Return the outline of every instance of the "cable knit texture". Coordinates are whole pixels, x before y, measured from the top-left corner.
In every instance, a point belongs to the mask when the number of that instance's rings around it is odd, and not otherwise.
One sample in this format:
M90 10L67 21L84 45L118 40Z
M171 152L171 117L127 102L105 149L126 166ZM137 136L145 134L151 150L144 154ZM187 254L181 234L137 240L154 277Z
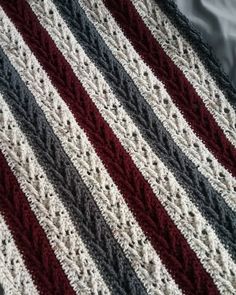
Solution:
M192 35L183 33L183 17L170 2L129 0L0 0L0 248L1 282L6 294L155 294L159 295L206 294L236 294L236 158L235 109L229 94L234 91L227 81L208 49L201 54L195 48L196 42ZM206 62L206 56L213 61Z

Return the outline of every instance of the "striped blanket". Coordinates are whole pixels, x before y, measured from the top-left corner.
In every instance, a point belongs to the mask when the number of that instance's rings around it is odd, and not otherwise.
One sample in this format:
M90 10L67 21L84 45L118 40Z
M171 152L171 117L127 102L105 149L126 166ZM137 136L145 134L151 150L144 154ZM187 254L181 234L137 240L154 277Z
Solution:
M236 92L209 49L170 0L0 0L0 267L0 282L6 294L15 295L61 294L132 295L201 295L236 295Z

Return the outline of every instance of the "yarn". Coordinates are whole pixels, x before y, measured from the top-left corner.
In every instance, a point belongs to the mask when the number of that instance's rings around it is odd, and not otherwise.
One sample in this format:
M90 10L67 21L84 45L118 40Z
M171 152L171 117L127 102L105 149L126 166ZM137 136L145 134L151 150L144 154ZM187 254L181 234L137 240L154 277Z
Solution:
M1 81L0 148L2 152L2 167L8 170L21 196L16 195L16 202L26 203L29 216L34 216L35 227L17 224L10 208L6 206L0 210L7 226L5 231L10 233L22 255L21 264L25 264L25 271L35 288L33 294L167 294L234 294L236 289L235 270L235 212L234 133L230 137L219 121L217 112L213 112L191 79L183 71L180 64L175 64L160 39L153 36L153 31L148 29L143 11L136 9L139 1L120 1L119 7L112 1L45 1L1 0L2 9L0 13L0 65ZM48 247L45 251L39 250L43 258L48 253L52 263L39 265L35 259L29 259L28 246L26 231L32 231L31 239L33 244L31 257L39 258L37 248L38 231ZM143 2L150 8L160 9L152 0ZM112 38L108 35L110 19L114 24L109 31L115 30ZM234 110L229 106L231 120L235 120ZM43 267L49 270L50 275L44 277ZM19 286L13 282L8 286L19 290ZM0 177L4 186L8 183L5 177ZM22 237L17 234L22 226ZM226 111L220 115L229 118ZM25 216L19 213L19 220ZM212 126L210 131L206 121ZM129 55L130 50L135 54Z

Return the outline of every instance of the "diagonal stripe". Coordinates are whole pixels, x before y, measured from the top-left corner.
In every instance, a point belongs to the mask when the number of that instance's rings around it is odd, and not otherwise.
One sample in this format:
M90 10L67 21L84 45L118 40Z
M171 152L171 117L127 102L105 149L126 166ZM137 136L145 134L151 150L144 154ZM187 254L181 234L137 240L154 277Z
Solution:
M171 59L167 56L161 47L157 42L143 22L141 18L129 0L124 0L114 1L104 0L105 4L124 31L126 35L131 41L137 51L142 57L147 64L151 67L155 74L164 84L172 98L183 113L185 117L196 133L219 160L235 177L236 175L236 148L231 144L215 121L213 117L207 109L204 103L198 95L195 90L180 70L175 65Z
M44 167L49 178L54 184L58 195L70 212L72 220L77 227L83 241L85 241L91 255L94 259L103 277L115 294L146 294L145 289L138 279L118 244L116 242L95 203L93 199L67 155L64 152L59 141L48 124L43 113L36 104L34 98L16 73L1 52L1 57L0 71L1 75L0 86L1 90L4 94L4 98L13 110L19 124L24 131L40 162Z
M4 217L8 226L12 233L17 246L22 254L26 265L29 271L32 275L33 279L41 294L53 294L61 292L65 294L75 294L74 290L71 287L68 280L63 271L51 247L43 230L39 224L28 203L16 179L6 161L2 153L0 153L0 204L0 210Z
M93 0L80 0L81 5L87 15L103 38L106 43L110 48L115 57L122 65L133 80L145 99L153 109L155 114L172 137L174 142L182 149L181 159L185 155L194 163L197 168L207 179L212 186L225 200L232 209L236 212L236 198L234 197L236 188L236 180L216 159L208 150L198 137L194 133L178 109L172 101L165 89L163 84L159 82L150 69L144 63L120 29L117 24L109 13L101 0L96 0L96 9L94 13ZM49 24L55 21L55 16L48 14L52 20ZM34 5L42 5L42 3L37 1L33 1ZM104 75L110 76L111 71L105 71ZM128 75L122 73L123 79ZM159 87L158 91L155 90L155 85ZM147 73L147 78L141 73ZM60 38L65 38L62 33ZM131 83L129 83L129 88L132 88ZM52 29L58 30L57 26ZM47 5L44 4L45 11ZM168 100L168 104L165 104L166 100ZM130 112L133 118L135 116ZM114 86L114 91L117 92ZM173 159L176 156L172 155ZM160 24L162 22L160 17ZM101 67L101 63L98 65Z
M94 30L87 20L77 2L69 2L69 6L65 6L63 1L56 0L55 2L78 40L86 48L86 52L90 54L92 59L99 63L99 68L106 76L117 95L131 117L140 128L141 132L144 132L145 138L149 143L156 154L161 156L162 159L175 173L176 178L184 185L186 190L190 191L190 195L201 211L209 220L214 227L222 241L226 244L232 255L235 259L236 248L235 239L236 235L235 214L227 205L219 194L217 194L208 182L198 171L191 161L189 161L175 144L156 117L153 113L152 109L145 102L131 80L108 51L104 49L105 45L100 41ZM92 77L97 80L96 76ZM93 44L90 40L94 40Z
M80 129L71 113L63 101L52 86L47 76L22 39L5 15L0 14L0 18L4 20L3 29L1 32L5 42L3 46L13 65L18 71L44 112L55 133L61 140L63 147L80 174L83 180L91 192L97 203L99 208L110 227L114 236L122 247L126 255L141 281L145 286L149 294L156 294L157 289L164 294L172 292L176 295L182 294L166 270L155 251L134 218L120 193L86 137L84 132ZM31 164L30 171L35 171L35 179L40 174L40 183L42 180L42 173L35 161L33 161L31 156ZM12 133L18 136L23 137L17 129L12 127L9 131L5 129L3 134L7 133L12 138ZM57 201L57 207L56 211L63 211L56 197L49 203L54 205ZM58 220L55 224L62 224L55 213L52 220ZM70 225L59 234L61 237L66 230L70 231ZM9 139L5 144L8 150L11 148ZM50 190L44 194L53 196L55 193ZM68 223L65 219L65 213L63 213L63 225ZM24 144L21 149L29 151L29 148ZM21 47L16 49L14 45L16 41ZM24 163L24 159L20 159L15 163ZM49 228L46 232L53 232L53 228ZM54 235L51 240L56 240L58 236ZM73 247L67 251L74 253ZM50 212L45 216L50 216L54 212ZM23 173L19 172L19 179ZM26 179L29 184L31 179ZM47 198L45 197L45 201L47 205ZM76 261L74 254L72 258ZM28 172L24 171L23 176ZM40 81L44 81L43 86ZM49 220L49 224L54 222ZM58 242L55 246L58 248ZM46 179L43 183L47 183ZM68 244L72 244L71 240ZM28 176L32 178L31 174Z
M63 206L43 170L37 161L35 156L26 139L2 97L0 97L0 102L2 113L0 113L0 147L3 152L6 159L17 179L29 203L31 208L45 232L52 248L71 284L77 294L87 294L92 291L95 295L101 292L105 295L111 294L101 277L78 234L64 206ZM21 291L17 294L23 294Z
M15 242L11 233L1 213L0 214L0 282L4 289L6 294L13 295L17 295L21 294L28 295L37 295L39 294L37 289L33 282L30 274L26 268L21 254L16 246Z
M164 0L166 1L159 0L155 0L171 21L178 29L181 33L189 42L194 48L196 50L202 61L204 63L219 87L224 93L228 100L232 105L235 110L236 106L236 91L228 77L224 72L221 67L219 63L214 56L214 54L210 47L204 42L200 35L191 25L189 21L178 9L176 5L173 0Z
M4 7L8 14L13 20L34 52L50 75L53 82L57 87L60 93L69 105L81 126L85 129L92 143L96 146L96 150L121 190L124 196L132 209L135 210L135 215L159 252L162 259L174 273L177 280L185 289L187 294L192 294L196 289L200 288L212 294L219 294L211 279L205 271L196 256L175 226L170 220L166 212L155 197L150 187L133 164L128 154L126 154L118 141L105 122L84 90L65 60L49 37L46 31L41 28L37 20L24 1L16 1L16 6L4 0ZM192 280L197 272L198 282ZM52 66L50 57L54 58ZM37 40L33 35L37 33ZM147 214L143 216L145 210Z
M132 0L135 7L141 16L147 27L149 28L153 35L162 47L166 53L183 73L196 90L197 94L201 97L208 109L224 132L225 136L229 139L234 146L236 146L236 118L235 111L222 92L217 86L215 82L208 72L191 46L180 34L176 28L172 25L170 21L157 5L155 4L155 0Z
M43 7L35 2L31 4L33 9L39 18L42 24L49 33L66 58L67 60L98 108L101 113L132 158L135 163L154 190L157 197L161 194L160 200L167 211L200 259L205 268L212 276L222 293L234 293L234 277L230 273L226 271L227 275L222 278L222 268L232 270L236 267L229 255L216 236L214 232L188 198L187 194L176 181L172 175L161 162L159 158L154 154L142 138L139 131L132 122L112 93L108 85L104 80L101 74L94 66L83 50L77 42L60 16L52 3L44 1ZM211 267L217 263L217 261L224 261L225 265L220 264L217 272L215 267ZM70 46L63 46L65 39L65 35L70 41ZM96 83L92 83L91 77L97 76ZM230 282L231 286L225 286L224 281ZM56 28L58 23L60 23L60 31ZM203 245L199 248L199 240ZM77 52L76 57L71 52ZM212 254L205 255L207 247L207 252ZM217 257L217 252L221 254ZM53 21L50 16L53 15ZM156 167L151 164L155 163ZM86 63L86 67L82 66ZM208 263L211 259L212 263ZM132 135L135 134L135 139ZM157 183L156 179L160 180ZM191 229L190 225L193 225Z

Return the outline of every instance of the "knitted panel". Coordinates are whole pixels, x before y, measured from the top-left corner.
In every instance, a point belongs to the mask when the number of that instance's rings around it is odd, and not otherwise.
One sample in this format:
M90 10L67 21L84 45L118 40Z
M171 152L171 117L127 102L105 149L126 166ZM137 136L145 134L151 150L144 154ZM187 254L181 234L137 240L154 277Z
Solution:
M198 244L196 236L196 228L191 231L188 225L192 222L192 215L188 214L181 218L173 209L173 203L182 210L179 200L176 196L178 190L182 203L188 204L188 211L194 214L197 221L193 225L197 228L201 223L202 229L208 227L208 233L215 234L209 226L201 216L190 200L186 200L186 193L178 184L171 174L152 151L145 142L137 129L120 105L119 105L111 91L99 72L92 66L91 62L81 47L77 48L81 55L77 55L81 62L77 63L75 58L67 52L67 48L62 46L63 42L59 42L60 38L56 37L61 35L54 23L49 21L45 12L51 10L55 18L61 25L61 29L70 39L71 46L80 46L78 44L57 12L54 6L49 4L44 6L42 10L38 9L42 5L36 5L36 2L32 2L32 7L42 23L54 39L56 43L62 51L70 64L72 68L79 78L101 113L121 142L124 147L131 156L134 162L141 171L144 177L151 185L157 198L159 198L165 208L180 230L187 239L193 249L198 253ZM100 85L103 85L103 90L101 90L95 85L92 86L90 76L87 71L93 75L96 75ZM209 266L209 256L198 255L205 268L212 272ZM226 254L222 249L219 243L215 244L222 257ZM133 134L135 134L136 140L136 147L132 146ZM204 239L206 248L210 246L206 242L208 239ZM218 283L221 276L220 274L215 281ZM83 65L85 61L87 65L84 71ZM156 165L150 165L151 159ZM217 273L213 272L213 280ZM232 278L227 277L227 280L232 280ZM189 228L188 232L183 229ZM213 254L215 251L208 250ZM160 181L156 182L157 177ZM106 98L109 94L109 100ZM160 190L162 193L160 199ZM214 239L216 243L216 235ZM197 230L198 233L202 230ZM162 171L162 173L157 172Z
M158 42L154 38L129 0L111 1L108 0L104 2L110 10L113 15L117 20L137 51L142 57L145 62L150 66L157 77L164 83L167 90L176 104L180 109L187 120L194 130L207 145L213 153L225 166L235 177L236 175L235 163L236 155L236 149L228 140L221 129L219 127L213 117L207 109L204 103L197 94L195 90L187 80L183 73L179 69L165 53Z
M89 188L106 220L110 225L114 235L122 246L123 249L137 273L143 280L148 289L154 291L157 287L165 292L165 289L174 290L178 295L178 291L173 282L161 265L160 260L137 224L117 188L94 151L84 132L80 129L67 107L60 98L56 90L51 84L46 74L42 69L36 59L30 56L30 51L25 45L23 40L18 37L17 40L23 44L18 55L16 51L13 55L8 50L8 53L12 58L13 65L18 69L21 74L22 79L27 82L30 89L35 96L37 102L45 112L47 119L52 126L55 133L61 138L65 138L62 143L64 149L71 158L73 163L80 173L83 180ZM25 58L30 66L26 67L24 63L20 62L21 50L25 53ZM19 34L11 27L12 33L15 37ZM44 79L44 88L41 87L41 80ZM63 224L65 224L65 213L63 213ZM53 195L51 189L48 194ZM10 21L7 26L10 28ZM39 169L35 168L38 174ZM15 134L20 134L16 130ZM40 93L37 89L41 89ZM23 149L27 149L24 145ZM33 165L36 165L34 161Z
M103 58L108 56L109 52L105 51L103 46L98 46L98 41L92 47L90 40L92 35L95 40L95 33L88 25L84 26L77 21L79 16L85 18L77 2L73 1L74 5L69 5L65 11L65 1L54 1L58 4L63 16L65 16L67 21L71 28L75 33L77 38L82 38L86 40L86 48L89 54L92 50L91 56L101 65L101 69L111 83L111 85L119 85L119 97L124 106L133 118L137 117L136 122L153 149L153 151L162 156L163 161L175 172L180 181L191 193L190 195L210 221L218 232L223 242L227 244L232 250L230 250L235 258L235 239L231 235L236 233L230 229L235 227L235 213L227 206L223 200L214 190L205 178L199 173L193 163L187 159L175 144L153 113L152 109L146 103L130 82L130 78L126 76L124 71L120 71L119 65L111 58L106 66ZM167 104L166 110L168 113L169 100L163 95L164 104ZM114 104L110 104L110 112L118 112L114 108ZM226 222L224 216L226 211L229 218ZM76 11L75 19L71 13L72 10ZM208 205L215 199L209 211ZM124 93L120 93L120 89L124 89ZM95 55L96 51L103 54ZM98 74L94 75L98 81ZM110 93L103 87L103 91ZM122 121L127 125L125 119ZM95 102L100 100L96 98ZM89 72L91 75L91 68ZM215 212L213 214L212 208ZM232 191L231 196L233 197Z
M196 256L184 239L154 195L149 184L144 179L138 169L134 166L130 157L123 149L121 145L105 122L101 115L97 110L89 97L84 90L60 52L57 49L49 37L46 31L42 29L25 1L19 1L19 8L8 3L4 2L4 6L14 20L22 31L24 37L29 41L29 45L33 48L35 53L49 73L51 78L57 87L62 96L71 108L77 120L80 124L87 132L89 138L96 146L97 151L104 161L126 200L133 211L143 229L149 236L154 247L169 266L176 277L181 282L188 280L187 286L189 295L196 287L193 278L193 273L199 273L199 279L198 286L203 289L207 288L214 292L214 287ZM117 274L119 279L126 284L126 292L134 291L142 292L132 281L127 284L126 280L130 278L124 273L120 271ZM53 67L45 51L42 53L43 43L55 63ZM87 211L93 216L91 223L100 220L91 209ZM182 265L182 272L176 271L177 263ZM34 20L33 25L34 33L29 31L33 18ZM100 236L105 233L97 226L93 229L101 232ZM100 242L105 246L104 237L100 237ZM37 31L40 39L35 39L34 35ZM75 178L71 181L71 185L79 180ZM151 212L144 217L143 211ZM172 255L169 254L169 249L172 249ZM68 87L64 87L64 83L68 83ZM21 12L23 15L22 19L19 17ZM85 206L81 199L81 206ZM80 195L85 196L84 191ZM105 254L102 263L102 266L105 259ZM174 236L174 240L169 238ZM59 171L63 168L59 167ZM118 267L120 262L118 259Z
M9 225L10 230L13 232L16 243L24 257L27 266L30 270L33 278L39 287L40 293L47 294L51 294L61 292L68 294L75 294L60 266L59 262L55 259L55 255L51 248L43 230L39 225L28 204L17 182L5 160L2 154L0 154L0 163L1 169L0 173L1 184L0 182L1 190L0 196L1 202L0 209L6 221Z
M222 92L217 86L215 80L211 77L199 58L197 53L192 49L191 44L188 43L171 23L169 19L164 15L157 5L153 6L154 0L146 0L145 4L141 1L137 0L133 0L135 7L142 16L144 21L167 54L169 55L174 62L184 73L186 77L196 90L198 94L204 101L207 108L212 114L217 122L224 131L229 140L236 146L236 140L235 136L236 132L236 123L234 114L234 110L227 99ZM173 40L172 43L168 42L169 38Z
M72 286L77 292L81 291L88 294L91 290L95 293L103 290L104 294L109 294L108 289L101 278L84 245L65 209L58 197L49 180L40 166L36 158L25 137L3 99L1 97L1 104L4 115L1 119L0 144L8 163L10 163L11 168L18 179L23 191L27 198L32 209L39 221L46 234L52 248L61 264L63 269L68 277ZM75 277L81 278L75 281ZM79 251L80 255L77 255Z
M203 61L192 43L175 23L166 5L153 0L87 0L9 0L0 0L0 227L0 263L1 267L0 282L4 287L6 294L170 294L236 294L236 190L235 153L236 141L235 126L236 118L234 109L227 100L229 91L212 78L212 67ZM180 58L186 56L186 63Z
M34 98L23 83L2 52L0 67L2 80L0 82L0 87L6 101L13 110L15 115L18 120L20 125L24 130L31 144L34 148L48 176L54 184L58 194L72 215L74 222L78 228L83 239L86 240L94 259L98 260L100 267L104 270L103 275L111 280L112 285L118 294L129 292L130 288L135 294L137 289L138 294L145 294L140 285L132 269L123 254L121 249L117 245L87 188L84 184L80 176L65 153L59 141L46 121L44 113L39 109ZM126 274L121 270L126 268ZM123 287L126 291L122 291Z
M0 282L6 292L5 293L10 295L25 294L29 295L32 294L38 295L39 293L34 284L31 276L29 272L24 263L23 258L16 245L13 237L2 215L0 215L0 229L1 227L0 236L0 270L1 268L0 275Z
M154 112L174 139L173 143L169 137L167 141L174 147L176 143L181 149L176 151L181 158L185 157L181 153L182 150L186 156L196 165L198 170L207 178L211 184L225 199L229 203L231 208L236 209L235 197L233 199L234 188L236 185L235 180L231 175L215 158L201 141L195 134L174 104L162 84L155 77L149 67L147 67L139 56L135 51L114 20L107 11L101 0L97 1L96 13L94 14L92 1L80 1L83 8L88 16L111 49L113 54L124 67L139 88L143 96L153 108ZM65 36L59 32L59 28L55 25L58 15L55 19L55 10L53 15L47 14L52 21L47 22L49 27L55 31L56 30L63 40ZM110 75L112 68L107 71L103 71L104 75L111 80L116 78ZM81 75L86 75L85 73L91 71L91 67L81 68ZM129 113L129 109L125 103L127 99L125 96L123 100L121 95L121 101ZM42 13L46 14L49 9L53 9L44 5ZM71 47L78 46L70 36ZM107 22L104 21L101 11L105 12L107 16ZM139 104L143 104L141 96L137 94ZM122 77L127 77L126 72L120 70ZM130 80L128 89L135 89ZM139 74L145 72L149 75L146 77ZM159 95L164 98L158 101L157 98ZM132 117L136 116L136 112L132 112ZM34 2L34 6L38 3L42 5L40 2ZM102 61L99 65L102 71ZM117 84L114 83L113 92ZM142 135L145 137L145 128ZM68 22L72 18L66 18ZM150 131L152 127L150 125L148 129ZM162 128L162 134L166 130ZM155 89L158 84L159 90ZM176 157L174 162L179 160ZM176 173L177 178L180 173ZM99 39L99 43L103 42ZM63 26L63 31L66 29ZM188 166L192 164L187 163ZM220 177L225 175L227 177ZM67 31L67 35L70 33Z

